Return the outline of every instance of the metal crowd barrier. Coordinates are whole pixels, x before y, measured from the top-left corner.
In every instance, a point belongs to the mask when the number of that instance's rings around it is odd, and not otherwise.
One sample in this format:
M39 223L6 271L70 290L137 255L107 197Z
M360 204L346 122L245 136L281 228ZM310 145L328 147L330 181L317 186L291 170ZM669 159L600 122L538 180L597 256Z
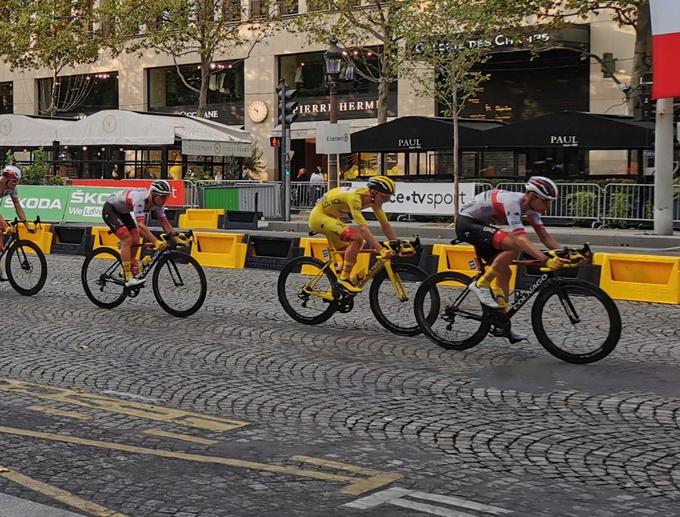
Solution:
M255 180L222 180L218 181L208 180L195 182L194 186L195 194L195 205L202 208L206 206L205 193L206 189L223 187L228 188L238 188L238 209L242 211L256 211L261 212L263 217L268 218L280 218L282 215L281 203L280 182L274 181L263 182Z
M308 182L291 182L291 208L298 209L310 209L314 207L316 203L328 190L327 184L316 184Z
M559 189L559 197L557 201L553 202L545 216L553 218L588 222L592 224L603 220L601 208L603 195L602 189L597 184L585 183L556 182ZM517 192L524 192L526 183L507 183L498 183L495 188Z
M637 184L613 184L607 184L604 190L604 207L603 214L604 224L610 226L621 226L630 223L652 223L654 219L654 194L655 186L650 184L641 185ZM674 224L680 224L680 185L675 185L673 200L673 220Z

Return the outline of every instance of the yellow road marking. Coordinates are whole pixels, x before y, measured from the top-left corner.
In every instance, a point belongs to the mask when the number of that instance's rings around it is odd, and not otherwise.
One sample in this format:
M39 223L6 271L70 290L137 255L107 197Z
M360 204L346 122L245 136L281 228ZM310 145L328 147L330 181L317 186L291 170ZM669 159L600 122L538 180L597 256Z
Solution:
M29 410L44 413L50 415L71 418L79 420L92 420L91 416L80 413L61 410L54 408L50 408L42 406L34 405L27 408Z
M347 494L358 495L367 492L394 482L404 477L399 474L386 472L325 459L300 455L298 455L291 458L292 460L324 467L348 471L367 476L367 478L353 478L357 480L340 491Z
M218 417L157 406L150 404L121 400L89 393L54 387L34 384L11 379L2 379L0 383L0 391L12 393L17 393L43 399L61 402L89 408L100 409L114 413L124 414L151 420L165 422L217 432L224 432L247 426L247 422L226 419Z
M98 517L126 517L124 514L111 510L92 502L86 500L64 490L48 484L31 478L11 469L4 467L0 467L0 476L34 491L42 494L81 511L87 512Z
M29 437L79 445L91 446L106 449L202 463L209 463L281 474L285 474L322 480L344 482L350 485L341 491L348 494L357 495L392 482L401 477L399 475L362 468L305 456L295 456L294 458L304 458L304 462L330 466L334 468L348 470L355 472L374 473L378 474L368 479L297 468L249 461L237 459L177 452L88 439L72 436L67 436L23 429L0 426L0 433Z
M193 436L190 435L167 432L160 430L152 429L148 429L142 433L155 436L171 438L200 444L209 445L213 444L218 443L218 441Z

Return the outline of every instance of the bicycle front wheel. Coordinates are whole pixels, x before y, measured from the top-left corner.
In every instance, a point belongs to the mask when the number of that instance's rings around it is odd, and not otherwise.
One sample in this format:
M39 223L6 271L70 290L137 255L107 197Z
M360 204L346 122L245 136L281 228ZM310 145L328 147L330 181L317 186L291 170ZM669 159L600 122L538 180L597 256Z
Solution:
M84 290L88 298L96 305L102 308L109 309L115 308L125 300L127 293L125 286L125 278L120 254L112 248L101 247L90 253L83 264L81 272L81 278Z
M33 242L26 240L19 240L8 250L6 261L6 268L8 280L14 289L20 294L26 296L31 296L39 292L44 286L47 275L47 266L45 257L41 249Z
M187 317L198 311L204 302L207 292L207 283L204 271L196 259L185 253L173 251L164 255L157 263L153 273L152 282L154 295L160 306L171 315L178 317Z
M454 272L440 272L429 277L420 285L415 297L415 317L423 332L431 341L446 349L463 350L473 347L482 341L490 330L490 323L485 319L483 308L478 298L467 289L468 284L474 279L463 274Z
M324 263L314 257L295 257L284 266L279 275L277 289L279 301L287 314L296 321L309 325L316 325L327 321L338 308L334 302L339 295L333 274L328 268L324 268Z
M532 325L537 338L543 347L550 353L563 361L579 364L592 363L605 357L613 351L619 341L622 328L620 314L613 300L600 288L588 282L572 279L558 279L540 291L532 308Z
M370 305L373 313L380 324L394 334L406 336L415 336L422 332L415 318L414 309L414 297L418 288L428 275L416 266L408 263L392 262L391 266L395 277L395 284L390 280L387 270L383 269L376 275L371 284L369 295Z

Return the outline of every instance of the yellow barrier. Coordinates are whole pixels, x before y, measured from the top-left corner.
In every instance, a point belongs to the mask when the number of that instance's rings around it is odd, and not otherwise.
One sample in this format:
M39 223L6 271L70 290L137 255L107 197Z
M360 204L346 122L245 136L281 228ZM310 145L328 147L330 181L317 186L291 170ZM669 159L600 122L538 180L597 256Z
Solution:
M304 256L311 256L325 262L329 259L328 252L328 242L326 238L300 238L300 246L304 251ZM361 271L367 271L370 266L370 260L371 254L367 253L359 253L355 266L351 272L354 273ZM340 267L343 261L342 254L337 254L336 261Z
M661 303L680 304L680 257L622 254L596 253L594 257L594 264L601 265L600 287L615 299Z
M224 214L224 210L214 209L187 209L184 213L179 216L179 228L191 228L189 229L199 228L218 229L219 216Z
M438 263L437 272L448 271L453 271L465 274L469 276L473 276L479 273L477 258L473 245L455 245L435 244L432 251L432 255L438 256ZM510 289L514 289L517 275L517 266L510 266L511 272ZM492 285L496 286L495 281Z
M247 251L247 244L243 242L244 236L240 234L207 232L193 231L194 241L191 251L191 255L203 266L240 269L244 267Z
M18 235L19 239L28 240L35 243L42 251L46 255L50 254L53 235L50 229L50 225L42 223L41 222L34 233L29 232L23 224L18 224Z

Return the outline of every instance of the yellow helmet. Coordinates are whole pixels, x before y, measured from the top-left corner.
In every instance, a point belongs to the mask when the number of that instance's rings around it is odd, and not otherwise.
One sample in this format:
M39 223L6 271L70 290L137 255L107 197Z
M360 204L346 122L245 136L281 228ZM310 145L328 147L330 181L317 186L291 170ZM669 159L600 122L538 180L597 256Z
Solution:
M376 190L381 193L389 195L393 195L396 191L396 183L390 178L386 176L375 176L370 178L368 182L368 188Z

